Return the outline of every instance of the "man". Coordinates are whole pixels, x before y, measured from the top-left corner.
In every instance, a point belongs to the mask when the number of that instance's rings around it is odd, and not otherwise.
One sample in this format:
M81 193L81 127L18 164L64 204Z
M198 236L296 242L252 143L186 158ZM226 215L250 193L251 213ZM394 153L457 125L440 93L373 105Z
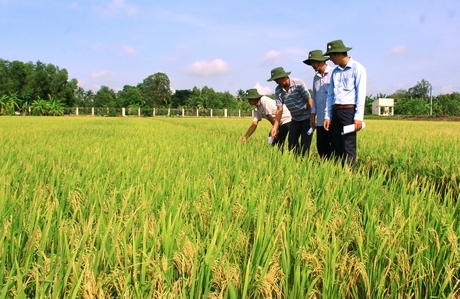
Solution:
M257 128L259 122L264 118L268 119L273 126L275 119L277 107L274 100L266 96L260 95L256 89L250 89L246 91L246 98L251 105L254 106L254 116L253 121L251 125L242 139L242 143L245 143L247 140L254 132ZM279 148L283 149L282 148L289 130L291 120L291 116L288 109L284 109L281 118L280 123L281 123L278 136L275 139L273 145L277 144Z
M299 79L289 77L290 72L285 72L282 67L277 67L271 71L271 77L266 81L274 81L278 84L275 90L276 104L277 108L275 121L270 135L273 137L277 136L281 117L284 110L283 105L285 105L290 112L292 120L291 119L290 131L288 139L288 146L289 150L294 150L294 154L304 157L309 150L312 136L309 131L310 127L310 114L312 102L310 94L303 81ZM301 140L299 145L299 136Z
M332 72L325 111L324 130L331 131L332 141L334 148L334 155L337 159L341 159L343 166L346 162L353 168L356 162L356 151L357 137L356 132L360 130L363 125L364 109L366 94L366 89L367 77L365 68L358 62L348 56L348 51L353 49L344 45L342 40L335 40L327 43L327 50L324 55L329 55L331 61L337 66ZM354 132L342 135L343 127L354 124L355 130Z
M316 127L316 144L318 153L321 158L330 158L332 151L332 145L329 136L329 132L325 130L323 125L328 91L332 72L332 68L325 63L329 58L323 55L322 50L314 50L309 52L308 59L302 61L306 64L311 66L316 72L313 78L312 103L310 122L311 127Z

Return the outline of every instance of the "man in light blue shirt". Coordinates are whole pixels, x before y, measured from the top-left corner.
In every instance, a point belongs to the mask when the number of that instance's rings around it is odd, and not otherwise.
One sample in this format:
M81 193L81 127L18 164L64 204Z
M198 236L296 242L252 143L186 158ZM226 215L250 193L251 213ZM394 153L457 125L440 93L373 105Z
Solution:
M310 121L310 126L316 128L316 144L318 153L321 158L330 158L333 150L330 136L329 138L330 132L326 131L323 126L325 115L325 110L330 82L331 76L333 69L325 63L329 58L323 55L322 50L314 50L309 52L308 59L302 61L306 64L311 66L316 72L313 79L312 100L312 105Z
M354 167L356 162L356 132L360 130L363 126L364 108L366 96L366 91L367 77L365 68L358 62L348 56L347 52L353 48L345 46L341 40L335 40L327 43L327 52L323 55L329 55L331 61L337 66L332 73L331 79L325 111L324 129L331 132L334 151L334 156L342 161L342 166L346 161L350 166ZM354 124L355 131L347 134L342 134L344 125L345 126Z

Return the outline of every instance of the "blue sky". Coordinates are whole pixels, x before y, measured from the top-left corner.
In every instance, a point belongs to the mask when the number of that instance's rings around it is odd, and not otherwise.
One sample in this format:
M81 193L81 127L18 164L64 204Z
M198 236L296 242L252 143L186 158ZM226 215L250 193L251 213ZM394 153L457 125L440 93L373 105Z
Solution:
M68 71L69 79L76 78L83 89L97 91L103 84L117 91L125 85L136 85L155 72L167 73L173 90L207 86L217 91L228 91L234 95L240 89L258 88L259 92L266 94L274 92L275 83L267 81L273 68L281 66L294 77L302 79L310 89L314 70L302 63L311 50L320 49L325 51L327 42L341 38L346 46L354 48L348 54L364 65L368 74L367 95L390 94L400 89L408 89L424 78L433 85L433 94L460 92L460 0L392 0L308 1L302 0L280 1L203 0L187 1L172 0L160 1L132 0L0 0L0 58L9 61L37 62L50 63Z

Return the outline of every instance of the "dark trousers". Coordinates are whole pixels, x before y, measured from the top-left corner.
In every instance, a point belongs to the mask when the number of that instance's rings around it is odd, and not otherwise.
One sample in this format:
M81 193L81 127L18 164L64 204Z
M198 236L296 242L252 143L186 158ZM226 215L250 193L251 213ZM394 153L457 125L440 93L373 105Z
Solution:
M337 160L341 160L342 164L348 163L352 167L354 167L356 162L356 150L357 138L356 132L349 133L342 136L343 127L347 125L354 124L354 117L355 111L354 107L349 109L344 109L334 110L330 126L332 141L332 143L334 150L333 154Z
M332 138L329 136L330 132L325 130L323 126L318 126L316 129L316 142L317 150L318 152L320 157L323 158L329 159L331 156L333 151L333 147L331 142Z
M288 122L290 123L285 123L280 126L279 125L278 134L272 146L277 145L279 149L283 150L285 141L288 134L290 130L290 124L292 123ZM268 134L269 137L271 134L271 130Z
M312 134L308 135L307 133L310 128L310 119L305 119L307 120L299 121L291 120L290 131L288 141L288 146L289 150L293 150L296 155L301 155L303 158L309 150L311 144ZM300 138L300 145L299 142L299 136Z

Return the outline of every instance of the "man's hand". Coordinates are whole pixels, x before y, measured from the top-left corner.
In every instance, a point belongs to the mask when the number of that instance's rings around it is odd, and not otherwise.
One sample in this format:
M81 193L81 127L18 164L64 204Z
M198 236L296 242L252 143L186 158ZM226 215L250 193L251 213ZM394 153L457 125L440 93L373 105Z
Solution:
M362 121L356 120L354 120L355 130L356 131L358 131L362 129Z
M271 137L276 138L278 133L278 128L274 126L271 131Z
M313 127L311 128L316 129L317 125L316 127L316 122L315 117L311 117L310 120L310 127Z
M244 137L242 138L241 143L244 143L242 144L246 143L247 139L246 136L242 136Z
M326 131L329 131L330 121L329 119L325 119L323 122L323 126Z

